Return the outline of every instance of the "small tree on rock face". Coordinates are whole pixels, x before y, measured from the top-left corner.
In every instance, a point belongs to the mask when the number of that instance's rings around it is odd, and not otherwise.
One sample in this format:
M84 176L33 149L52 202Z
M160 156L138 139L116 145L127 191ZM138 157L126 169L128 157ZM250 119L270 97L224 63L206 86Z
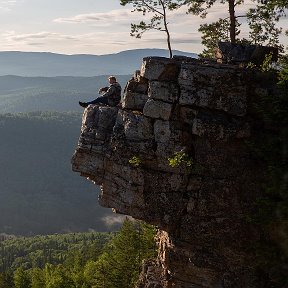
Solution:
M143 33L149 30L155 30L162 31L166 33L168 49L170 58L172 58L172 53L170 35L168 28L167 15L167 10L173 5L173 1L169 0L156 0L158 1L152 0L120 0L120 4L124 6L128 4L132 4L133 8L132 12L142 12L144 17L147 13L152 13L152 17L150 19L150 23L146 23L145 21L142 21L138 24L131 24L131 31L130 35L137 38L141 38Z

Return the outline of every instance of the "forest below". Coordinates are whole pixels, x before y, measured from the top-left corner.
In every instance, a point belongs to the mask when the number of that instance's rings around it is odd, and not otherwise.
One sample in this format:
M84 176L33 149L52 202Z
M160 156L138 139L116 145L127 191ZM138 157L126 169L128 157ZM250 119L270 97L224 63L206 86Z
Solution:
M121 229L118 233L100 233L96 232L78 233L74 233L58 235L13 238L0 241L0 288L62 288L67 287L71 288L75 287L88 288L102 288L104 287L133 288L138 278L143 260L154 258L156 254L155 235L155 228L142 222L126 219Z

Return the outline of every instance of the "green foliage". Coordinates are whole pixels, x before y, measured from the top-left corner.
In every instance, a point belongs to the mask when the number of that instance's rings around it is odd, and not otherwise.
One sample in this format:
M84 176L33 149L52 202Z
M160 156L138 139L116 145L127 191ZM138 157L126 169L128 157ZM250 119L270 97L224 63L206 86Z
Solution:
M86 278L90 279L89 284L96 288L100 288L104 287L111 288L117 287L122 288L133 288L138 278L142 261L149 258L155 258L156 254L155 239L154 241L155 233L155 229L150 225L145 224L138 221L131 221L126 219L120 231L107 246L104 253L99 258L96 262L90 262L86 265L84 273Z
M129 164L130 164L135 167L139 167L141 165L142 161L138 156L133 156L130 160L129 158L129 162L128 160Z
M276 24L279 20L282 14L274 7L264 4L259 3L255 8L251 8L247 14L247 21L250 29L249 33L249 37L250 41L254 44L264 44L275 47L282 48L282 47L279 43L279 36L282 32L282 28L277 28Z
M283 91L288 91L288 55L284 55L286 56L282 56L281 63L280 61L281 69L279 73L279 83L278 83L280 87L281 87ZM288 32L287 35L288 37Z
M188 13L191 13L195 15L198 15L202 18L206 18L209 9L216 3L220 3L228 6L228 10L229 14L227 18L221 18L215 22L201 25L199 31L203 33L202 39L202 43L206 48L201 56L205 57L209 57L214 56L214 51L219 41L226 41L229 39L234 44L237 40L237 36L240 32L238 28L241 24L236 20L243 15L236 16L235 7L244 3L244 0L205 0L201 1L193 0L177 0L178 4L177 8L184 5L188 5Z
M17 288L30 288L31 286L30 278L27 271L23 271L25 270L21 267L19 267L14 273L14 287Z
M251 62L249 62L246 67L246 68L250 69L254 69L257 68L257 65Z
M218 45L219 40L220 41L228 41L229 39L229 31L228 29L229 25L229 21L226 19L220 19L216 22L214 22L210 24L204 24L200 25L200 27L198 31L202 33L202 43L205 47L203 51L200 56L200 57L207 58L214 58L215 56L215 49Z
M14 288L13 276L11 272L7 272L3 273L0 272L0 288Z
M281 49L283 48L279 41L279 36L283 30L276 25L281 17L286 16L285 13L288 6L287 1L283 0L277 0L261 1L254 0L255 4L255 7L250 9L248 12L242 15L237 14L237 10L238 6L245 5L245 0L205 0L201 1L195 0L177 0L176 4L169 6L176 9L184 5L188 7L187 12L205 18L210 8L212 8L214 4L219 3L227 6L229 14L227 18L221 18L218 20L211 23L202 24L199 29L202 34L202 43L205 47L205 49L202 53L201 57L214 57L214 51L219 41L226 41L230 40L233 43L242 42L267 45L277 47ZM250 29L249 34L249 39L239 39L240 32L239 28L243 22L238 20L240 17L246 19Z
M180 2L179 5L188 5L188 12L193 14L198 15L202 18L205 18L208 12L206 11L209 9L214 5L217 0L205 0L201 1L189 0L186 0L182 1L177 1ZM224 1L221 1L221 3L224 3Z
M133 288L138 278L140 269L143 259L153 258L156 256L155 237L155 228L150 225L137 221L131 221L126 219L120 231L114 234L102 233L82 233L32 237L30 238L17 238L0 242L0 251L2 251L0 259L8 265L4 266L0 266L3 272L0 272L0 288L66 288L70 287L79 288ZM39 259L35 261L36 254Z
M168 157L169 166L174 167L179 167L183 166L191 169L193 165L193 159L188 155L185 152L181 151L179 152L175 152L173 156L169 158Z
M48 288L60 288L73 287L75 283L74 283L72 278L71 275L71 271L62 265L61 264L56 266L54 266L50 264L46 264L45 269L45 287Z
M266 54L263 62L260 66L260 67L255 64L251 62L248 63L246 67L246 68L251 69L258 69L263 72L266 72L273 71L273 66L272 68L273 63L272 58L273 60L273 53L271 52L267 54Z
M45 275L43 270L39 268L34 268L30 270L29 269L30 274L31 284L31 288L41 288L45 287Z
M265 58L261 66L261 71L263 72L267 72L272 70L272 65L271 67L272 63L273 54L271 51L270 53L265 55Z
M30 237L20 237L0 242L0 272L6 272L10 269L15 270L21 267L26 269L37 268L43 268L47 262L48 263L56 265L61 263L65 263L68 265L76 263L82 264L90 259L97 259L104 246L111 238L114 234L106 233L86 232L88 233L77 233Z

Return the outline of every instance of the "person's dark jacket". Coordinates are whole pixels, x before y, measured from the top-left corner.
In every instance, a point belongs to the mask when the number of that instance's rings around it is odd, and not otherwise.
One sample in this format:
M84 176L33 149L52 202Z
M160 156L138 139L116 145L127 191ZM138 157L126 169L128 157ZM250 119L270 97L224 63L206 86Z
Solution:
M120 103L121 99L121 87L119 83L117 82L116 82L112 84L108 87L108 90L107 87L105 87L100 89L101 92L107 90L103 95L100 96L104 97L107 97L108 99L108 104L111 106L116 106Z

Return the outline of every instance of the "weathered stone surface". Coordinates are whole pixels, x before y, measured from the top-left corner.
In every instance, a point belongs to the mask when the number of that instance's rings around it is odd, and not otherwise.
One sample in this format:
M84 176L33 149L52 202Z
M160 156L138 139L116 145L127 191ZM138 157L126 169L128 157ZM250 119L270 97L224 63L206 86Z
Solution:
M160 100L171 103L175 103L178 100L179 96L179 90L178 85L177 85L173 83L156 81L151 81L149 87L148 93L149 97L155 100Z
M248 123L237 119L230 119L222 115L213 114L209 113L199 112L193 120L192 125L192 134L197 135L201 137L213 138L218 140L232 138L230 137L237 138L244 138L250 136L250 127Z
M82 126L83 127L93 128L94 127L101 127L107 130L111 130L113 128L118 110L116 107L103 106L97 105L89 105L84 111Z
M178 80L177 79L180 67L178 62L173 60L174 59L169 59L162 57L148 57L143 59L143 61L140 72L140 75L145 78L149 80L153 80L168 81L174 82Z
M94 110L95 108L98 113L96 113L95 122L93 123L97 123L97 126L106 130L111 131L113 129L118 111L119 110L115 107L102 106L98 106L98 108L95 104Z
M148 140L153 138L153 127L151 119L148 118L143 115L139 114L135 114L131 112L123 111L119 111L117 119L117 125L119 126L123 126L126 139L130 140L139 141L143 141Z
M122 104L122 108L139 110L143 110L143 108L148 98L148 79L144 78L139 75L140 71L136 71L135 75L128 82L124 90L124 94Z
M104 173L104 160L102 156L95 154L90 153L92 152L88 152L84 151L79 151L73 155L72 162L73 163L72 167L73 171L80 172L85 175L90 175L99 174L98 176Z
M99 198L99 202L102 206L107 207L112 207L117 210L125 214L129 214L131 206L136 207L141 211L144 204L145 206L143 190L143 185L144 181L143 172L140 168L136 169L127 162L127 166L120 165L114 162L108 161L105 162L105 181L102 185L102 191L109 190L110 194L102 193ZM118 209L121 207L121 210ZM118 188L123 187L120 189Z
M172 105L164 102L151 99L149 99L146 103L144 107L143 112L145 116L158 119L169 120L171 113L172 109Z
M88 150L92 150L95 152L103 152L107 149L107 145L105 148L105 143L110 140L110 137L113 131L113 128L115 124L118 111L118 108L114 107L103 106L97 105L89 105L84 111L83 115L81 133L79 139L78 146L82 149Z
M198 111L189 107L180 107L180 121L186 124L193 125L193 122L198 112Z
M234 66L215 64L202 64L196 60L191 61L185 58L166 59L156 58L144 58L141 75L137 74L130 83L126 93L131 95L139 93L139 80L149 85L151 91L142 112L108 107L88 107L84 112L80 138L77 149L72 160L73 169L102 187L102 192L98 200L102 206L114 208L116 212L130 215L159 227L158 240L159 251L157 260L145 263L138 288L263 288L262 276L255 262L256 252L252 249L246 249L262 237L257 225L246 222L246 216L256 209L255 202L263 194L258 184L263 182L263 166L252 157L246 142L255 136L259 124L254 116L253 99L276 92L273 86L277 79L271 81L263 74L247 72ZM129 161L135 156L139 162L136 166ZM179 100L176 91L178 87L181 92ZM167 83L167 79L172 79L171 83Z
M148 80L145 78L140 76L140 70L136 71L135 75L133 75L132 79L129 80L125 88L124 89L124 94L126 91L142 94L147 94L148 88Z
M247 112L247 88L241 73L236 69L222 69L204 66L203 67L188 63L182 66L179 76L180 91L180 96L179 103L182 105L188 105L221 110L233 115L242 116Z
M169 121L156 120L154 124L154 129L155 141L158 142L166 143L169 141L171 133L170 128Z
M144 107L147 100L148 100L148 96L147 94L133 93L135 92L126 91L126 92L124 95L122 104L122 108L136 110L143 110Z

